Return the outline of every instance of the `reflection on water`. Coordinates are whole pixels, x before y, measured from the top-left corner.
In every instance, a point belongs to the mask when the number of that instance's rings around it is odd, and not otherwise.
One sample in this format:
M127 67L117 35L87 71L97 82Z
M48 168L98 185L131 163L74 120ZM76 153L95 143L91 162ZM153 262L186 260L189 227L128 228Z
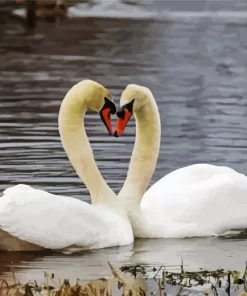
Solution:
M69 278L72 280L80 279L86 281L112 275L108 263L109 261L114 267L119 268L126 264L144 264L147 268L148 275L152 275L153 267L158 268L162 264L177 271L182 261L186 270L199 270L199 268L212 269L222 268L242 271L245 267L247 244L247 240L239 240L208 238L201 238L199 239L139 239L135 241L134 245L114 248L108 248L100 250L90 251L77 255L68 256L59 254L39 253L35 254L8 253L0 253L0 270L1 278L12 279L11 266L15 271L16 277L22 281L35 280L41 281L44 275L44 271L56 274L57 278Z
M245 277L241 278L244 273L244 261L238 271L217 268L212 270L195 268L195 270L188 269L183 263L179 265L157 264L157 266L146 263L138 264L129 264L130 254L126 248L122 248L118 250L103 250L86 254L83 256L50 256L44 255L23 254L20 259L16 253L11 259L11 265L8 259L9 253L4 260L0 260L1 265L8 267L12 271L3 273L0 277L0 284L3 278L10 284L19 282L23 284L13 288L28 289L24 284L28 283L30 289L38 291L45 291L45 287L50 287L53 291L60 290L60 296L65 295L82 295L73 293L81 291L84 295L141 295L148 292L150 296L155 292L160 294L177 295L179 291L184 294L190 292L195 293L202 292L212 294L217 290L218 295L239 295L239 292L244 290L243 282L246 282ZM145 248L152 249L152 244L147 244L139 241L139 246L135 246L132 257L135 261L135 253L142 253ZM199 246L199 249L205 242L208 247L208 240L202 240ZM169 242L170 248L169 253L176 244ZM193 252L193 241L189 246L189 250ZM113 255L117 255L123 252L117 261ZM210 247L210 253L216 252L214 247ZM230 288L228 284L229 278L231 282ZM165 258L159 257L160 262ZM198 244L194 241L194 247ZM217 245L222 244L217 241ZM158 250L162 250L159 245ZM0 296L2 291L0 286Z
M52 193L68 195L88 201L88 192L73 170L62 148L58 132L57 119L61 101L69 88L83 78L90 78L103 84L110 90L117 105L122 91L128 83L137 83L151 88L158 103L162 126L162 141L159 159L152 183L174 169L198 162L206 162L219 165L226 165L246 174L247 120L247 104L245 98L247 93L246 68L247 42L246 19L236 12L231 14L232 7L244 14L246 9L242 1L208 1L214 7L222 5L223 9L228 10L227 17L206 14L202 21L201 17L191 19L182 14L173 14L173 19L166 21L153 19L133 20L98 18L68 19L60 24L41 23L33 33L28 33L17 23L8 23L0 39L0 52L1 56L0 71L0 191L14 184L25 183ZM182 257L185 265L191 268L232 268L242 270L246 256L247 240L191 239L189 240L137 240L133 246L101 250L70 257L45 254L0 254L0 270L2 276L9 277L11 261L18 277L23 280L43 278L43 270L53 272L60 278L80 278L90 280L110 274L108 260L119 267L122 263L180 264ZM133 145L135 133L134 118L131 119L124 136L118 139L109 137L97 114L88 113L86 117L86 129L92 145L97 163L104 177L113 189L118 192L124 181ZM195 0L182 5L184 10L192 10L194 15L202 15L206 1L200 2L201 8L194 8ZM179 1L155 1L152 7L158 11L169 6L173 7ZM202 9L198 14L195 9Z

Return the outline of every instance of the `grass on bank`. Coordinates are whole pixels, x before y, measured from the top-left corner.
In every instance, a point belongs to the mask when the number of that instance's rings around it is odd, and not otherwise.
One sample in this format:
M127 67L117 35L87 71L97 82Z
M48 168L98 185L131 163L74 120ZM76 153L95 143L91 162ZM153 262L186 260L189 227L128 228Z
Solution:
M39 284L35 281L31 281L24 284L19 282L13 270L13 284L9 284L5 279L0 280L0 296L34 296L38 295L51 296L110 296L114 295L131 296L140 296L149 295L166 296L166 285L178 286L175 296L183 295L184 290L198 286L203 286L207 284L209 287L203 292L204 296L214 295L219 296L219 290L221 290L220 296L223 288L227 296L231 296L231 292L233 287L238 296L247 296L247 284L246 280L247 272L247 264L244 272L235 271L219 269L215 270L209 270L201 269L195 272L185 271L182 263L179 272L174 272L168 271L166 267L154 268L150 271L150 265L148 268L141 265L135 265L123 266L119 269L116 269L108 262L112 275L110 278L101 279L90 281L85 285L80 284L79 278L75 285L71 285L69 279L64 279L62 283L61 279L56 279L54 274L44 273L44 279L43 283ZM148 291L147 279L154 281L157 286L156 291ZM241 286L243 291L239 292Z

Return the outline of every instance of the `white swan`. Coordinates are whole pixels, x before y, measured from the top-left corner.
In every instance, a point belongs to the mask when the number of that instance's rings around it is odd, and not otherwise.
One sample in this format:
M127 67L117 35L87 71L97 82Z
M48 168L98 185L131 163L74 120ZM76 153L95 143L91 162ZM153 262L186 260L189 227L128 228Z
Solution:
M151 91L147 88L132 84L126 87L121 96L120 102L121 110L117 112L118 120L115 131L115 136L121 136L130 117L134 114L136 122L136 138L126 180L118 196L125 200L135 237L164 237L170 238L201 236L219 235L231 229L242 228L247 228L247 180L246 176L235 171L231 168L206 164L195 164L176 170L165 176L147 190L151 178L156 166L160 145L160 118L158 108Z
M133 240L133 233L130 223L115 194L105 182L97 167L84 127L84 116L88 108L99 113L107 128L111 133L110 113L115 113L115 106L111 99L111 95L102 85L90 80L83 80L70 89L62 102L59 114L59 130L62 143L68 157L79 177L83 180L91 195L92 205L74 198L63 196L54 195L44 191L35 189L27 185L20 184L6 189L0 199L0 249L12 251L40 250L44 248L59 250L67 253L85 249L92 249L132 244Z

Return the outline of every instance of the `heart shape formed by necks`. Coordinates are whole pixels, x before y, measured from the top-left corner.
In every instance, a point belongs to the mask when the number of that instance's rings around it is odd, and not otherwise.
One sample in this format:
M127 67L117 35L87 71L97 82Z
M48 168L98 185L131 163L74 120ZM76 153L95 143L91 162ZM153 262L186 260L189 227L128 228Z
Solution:
M117 122L114 129L113 130L113 135L116 137L120 137L123 133L127 125L129 120L132 115L132 112L128 111L128 109L124 109L124 110L121 109L116 113L118 118Z

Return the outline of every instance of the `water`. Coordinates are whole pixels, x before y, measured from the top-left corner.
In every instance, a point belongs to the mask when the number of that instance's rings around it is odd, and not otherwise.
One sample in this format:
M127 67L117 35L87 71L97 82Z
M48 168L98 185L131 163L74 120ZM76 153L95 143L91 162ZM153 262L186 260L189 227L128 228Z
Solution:
M173 170L193 163L206 162L218 165L227 165L246 175L247 117L246 104L247 1L153 1L132 5L122 4L116 1L96 3L92 9L82 6L69 10L70 18L60 24L39 23L35 32L29 34L16 22L7 23L0 40L1 61L0 66L0 191L14 184L25 183L52 193L67 195L89 201L88 192L73 170L60 143L57 120L60 103L69 88L81 79L89 78L104 84L111 92L116 103L127 84L136 83L150 87L158 103L162 125L162 141L159 159L151 184ZM9 265L12 260L20 279L43 278L43 270L51 269L62 277L81 277L90 279L109 274L108 260L119 266L125 262L142 262L151 264L180 264L182 256L188 268L227 268L244 269L247 240L192 239L188 240L139 240L132 246L90 252L77 257L10 254L0 257L0 272L6 277L10 276ZM132 117L123 137L117 138L109 137L97 114L89 113L86 117L86 129L93 149L97 164L106 180L116 193L120 190L126 175L135 136L135 125Z
M200 268L211 269L223 268L227 270L235 270L244 271L245 265L247 242L246 240L223 240L212 238L198 239L169 239L171 240L141 239L137 240L133 245L85 252L83 255L75 255L71 256L48 254L37 254L3 253L0 257L0 269L1 277L12 280L11 266L13 267L16 277L22 282L30 280L42 280L44 276L44 271L55 274L59 279L69 278L74 281L78 278L86 281L112 275L108 263L109 262L116 268L128 264L136 264L140 263L147 267L148 276L153 276L152 267L158 268L162 265L168 266L168 270L180 270L179 266L183 260L185 270L196 271Z

